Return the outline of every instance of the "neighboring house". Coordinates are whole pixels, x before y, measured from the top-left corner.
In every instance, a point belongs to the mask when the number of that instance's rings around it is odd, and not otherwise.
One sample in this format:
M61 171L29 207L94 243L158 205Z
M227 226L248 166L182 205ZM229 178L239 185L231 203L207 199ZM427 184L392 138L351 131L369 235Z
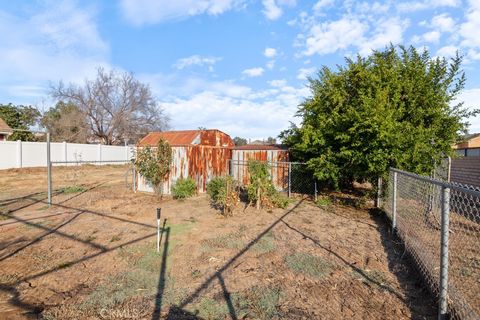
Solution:
M450 179L453 182L472 186L476 188L480 188L480 133L474 133L476 134L465 135L462 142L455 145L456 152L459 157L453 158L451 162Z
M2 118L0 118L0 141L6 141L9 135L10 135L14 132Z
M480 156L480 133L475 133L473 134L469 134L464 136L461 142L455 145L454 148L456 151L457 155L462 156L468 157L475 156Z
M279 145L256 145L250 144L243 146L237 146L233 148L232 155L232 163L231 172L235 180L239 181L243 184L248 185L250 177L248 173L248 160L255 160L270 163L270 174L275 187L280 191L287 191L288 187L289 163L289 153L287 148Z
M182 131L151 132L137 143L137 148L142 148L148 146L153 147L157 146L158 142L161 138L167 141L172 148L172 152L173 158L170 172L163 186L163 193L170 194L171 187L178 179L190 177L196 181L199 192L205 192L207 182L214 177L229 174L229 160L231 159L232 149L234 143L230 136L218 130L186 130ZM142 177L138 175L137 182L138 190L141 191L153 192L153 187Z

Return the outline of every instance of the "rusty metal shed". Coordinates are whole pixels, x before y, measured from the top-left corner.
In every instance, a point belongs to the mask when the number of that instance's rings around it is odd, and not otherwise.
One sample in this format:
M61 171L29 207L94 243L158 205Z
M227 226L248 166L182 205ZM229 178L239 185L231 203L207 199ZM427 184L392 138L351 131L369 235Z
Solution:
M269 163L272 180L277 190L282 191L286 191L288 188L288 182L289 166L288 168L289 154L288 149L280 145L248 145L242 146L234 147L232 151L232 162L231 169L234 179L245 185L249 183L250 177L248 171L248 160L255 160Z
M169 194L172 186L178 179L190 177L196 181L199 192L205 192L207 183L211 178L229 174L229 162L234 144L230 136L219 130L212 129L210 130L190 130L158 132L152 132L139 141L137 147L140 148L148 146L153 147L157 145L160 138L164 139L172 146L172 164L170 173L163 186L164 193ZM139 191L153 192L153 188L140 174L137 178L137 185Z

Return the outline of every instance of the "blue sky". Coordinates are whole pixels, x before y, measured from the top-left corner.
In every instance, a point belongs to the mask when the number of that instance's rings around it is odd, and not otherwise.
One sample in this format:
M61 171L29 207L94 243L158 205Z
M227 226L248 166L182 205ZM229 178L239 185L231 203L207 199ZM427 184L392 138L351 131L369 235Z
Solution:
M32 104L43 110L53 105L48 96L48 85L60 81L79 83L94 76L96 68L100 66L133 72L142 81L148 84L170 117L172 129L217 128L235 136L250 138L264 138L277 135L293 121L298 122L294 116L298 104L309 94L305 79L323 65L333 67L359 52L365 55L390 43L427 47L433 55L451 57L458 49L465 57L464 67L467 77L467 86L460 98L469 106L480 106L480 36L480 0L362 1L321 0L317 1L283 0L193 0L47 1L3 1L0 5L0 103ZM480 118L470 119L472 132L480 132Z

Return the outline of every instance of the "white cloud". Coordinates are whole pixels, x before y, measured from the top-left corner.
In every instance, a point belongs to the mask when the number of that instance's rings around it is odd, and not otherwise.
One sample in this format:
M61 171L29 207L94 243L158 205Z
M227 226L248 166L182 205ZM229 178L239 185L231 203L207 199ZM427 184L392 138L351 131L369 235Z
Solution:
M245 0L177 0L173 1L169 0L121 0L121 9L125 18L131 23L135 25L154 24L174 20L182 19L201 14L217 15L241 6Z
M275 60L270 60L266 63L266 67L269 69L273 69L273 68L275 64Z
M424 33L422 36L425 42L434 43L438 43L439 39L440 41L440 36L441 36L440 32L436 31L429 31L431 32Z
M455 25L455 21L447 14L441 14L433 17L431 23L431 27L441 32L450 32L454 31Z
M192 56L184 58L178 59L174 65L173 66L177 69L181 70L187 67L194 66L207 66L211 67L217 62L222 59L218 57L211 57L196 55L192 55Z
M324 54L333 53L341 49L346 49L352 45L359 45L365 40L364 35L368 28L368 26L354 18L344 17L339 20L331 22L326 22L314 25L310 30L305 42L306 49L305 49L304 54L308 56L315 54Z
M323 9L330 7L335 3L335 0L320 0L316 2L317 3L313 6L313 10L315 14L320 14Z
M474 48L480 48L480 37L478 36L478 32L480 29L480 8L476 8L473 4L466 16L466 21L461 24L460 28L459 33L463 38L461 45L465 47Z
M108 66L109 54L109 45L100 35L95 20L95 12L79 7L72 1L54 2L49 2L39 7L35 14L17 16L0 11L0 45L3 49L0 52L0 95L13 98L17 101L16 96L23 94L30 96L34 99L40 95L40 88L44 88L45 96L49 81L56 82L62 79L67 82L81 82L87 77L94 75L97 66Z
M267 47L264 51L264 56L268 58L274 58L276 56L277 52L275 48L271 48Z
M268 81L268 84L273 87L285 87L287 85L287 81L284 79L277 79L279 80L274 80Z
M267 18L267 19L271 20L275 20L279 18L280 18L283 13L283 10L276 4L275 0L263 0L262 2L264 6L264 8L263 12Z
M398 11L403 12L411 12L442 7L458 7L462 3L461 0L425 0L421 1L412 1L402 2L398 3L397 7Z
M300 68L298 71L297 75L297 79L301 80L305 80L310 76L314 74L317 69L316 67L311 67L309 68Z
M261 67L258 67L254 68L246 69L241 73L249 77L258 77L262 75L263 75L264 71L265 70Z
M408 22L395 17L381 20L376 24L376 28L373 34L369 38L362 42L359 48L360 54L365 55L370 54L372 50L382 49L391 43L396 44L401 43L403 38L403 33L407 26Z
M273 88L255 91L249 87L239 86L233 83L224 82L219 84L205 82L205 88L186 97L173 97L161 100L161 104L172 117L172 128L177 129L189 129L201 126L206 126L219 129L233 136L238 136L254 139L275 136L288 127L290 121L299 122L294 116L298 106L309 93L308 88L295 88L288 85L284 79L270 81L269 85ZM182 113L181 117L174 116Z
M458 49L458 47L454 46L444 46L439 49L436 54L437 57L444 57L448 59L449 58L454 57Z
M276 20L282 16L283 15L283 11L282 7L287 6L292 7L296 5L296 0L262 0L262 5L263 3L264 8L263 12L267 19L272 20Z
M462 91L458 97L453 103L456 103L460 101L464 101L464 106L472 110L480 108L480 88L473 88ZM469 132L476 133L480 132L480 115L473 118L468 119L469 124L470 122Z

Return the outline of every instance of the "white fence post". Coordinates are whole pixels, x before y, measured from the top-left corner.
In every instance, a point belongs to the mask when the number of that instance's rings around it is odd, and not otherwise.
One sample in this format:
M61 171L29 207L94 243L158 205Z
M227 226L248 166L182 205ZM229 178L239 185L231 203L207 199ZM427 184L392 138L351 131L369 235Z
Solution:
M17 140L16 161L16 167L18 168L22 168L22 142L21 140Z
M98 144L97 159L99 162L102 161L102 145L100 144Z
M67 142L64 141L62 145L63 149L63 161L67 161Z

